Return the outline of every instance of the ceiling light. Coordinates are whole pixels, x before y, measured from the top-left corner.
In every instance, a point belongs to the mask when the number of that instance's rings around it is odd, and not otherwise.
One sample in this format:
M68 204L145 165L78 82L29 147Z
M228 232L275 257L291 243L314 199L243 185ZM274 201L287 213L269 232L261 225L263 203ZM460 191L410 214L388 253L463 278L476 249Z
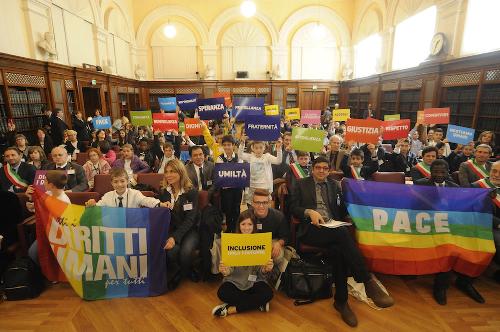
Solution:
M170 39L174 38L176 35L176 28L173 24L169 23L163 28L163 32L165 36L166 37Z
M250 0L245 0L247 1L243 1L240 7L241 14L246 17L248 18L253 16L256 12L256 6L254 2Z

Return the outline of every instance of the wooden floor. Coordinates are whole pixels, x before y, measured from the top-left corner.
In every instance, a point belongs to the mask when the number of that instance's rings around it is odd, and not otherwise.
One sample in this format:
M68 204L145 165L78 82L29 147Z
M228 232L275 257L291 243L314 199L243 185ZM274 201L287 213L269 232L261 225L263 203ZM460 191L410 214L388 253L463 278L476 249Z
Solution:
M332 299L324 300L308 305L295 307L290 299L281 293L276 293L271 305L270 313L252 312L221 318L211 317L211 310L219 301L216 295L218 282L206 283L194 283L187 281L182 283L177 290L159 297L118 299L89 302L79 299L67 284L53 285L38 298L30 301L7 302L0 303L0 331L263 331L282 332L295 331L349 331L353 330L344 324L332 307ZM393 307L378 311L352 298L350 300L351 306L358 316L359 325L355 330L372 332L383 331L500 331L500 285L485 277L477 280L475 284L486 300L486 304L476 304L452 286L448 292L448 306L441 306L435 303L430 292L433 279L429 277L423 277L413 280L403 280L399 277L387 276L379 276L397 302Z

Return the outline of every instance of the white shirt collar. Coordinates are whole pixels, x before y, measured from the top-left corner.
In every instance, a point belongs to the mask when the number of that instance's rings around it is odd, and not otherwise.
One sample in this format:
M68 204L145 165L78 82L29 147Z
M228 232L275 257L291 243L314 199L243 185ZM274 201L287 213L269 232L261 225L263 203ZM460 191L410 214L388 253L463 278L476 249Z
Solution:
M60 166L56 164L56 168L66 168L66 167L68 163L67 161L65 164L64 162L64 164Z
M128 187L122 195L119 195L116 191L115 189L116 198L117 197L124 197L128 195Z

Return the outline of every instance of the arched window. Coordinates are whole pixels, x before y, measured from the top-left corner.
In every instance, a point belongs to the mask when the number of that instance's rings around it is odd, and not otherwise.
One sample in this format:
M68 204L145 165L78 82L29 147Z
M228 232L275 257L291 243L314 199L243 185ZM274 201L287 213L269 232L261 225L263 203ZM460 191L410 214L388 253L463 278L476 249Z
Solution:
M394 70L407 68L417 66L428 57L431 41L435 31L436 15L436 6L432 6L399 23L396 27L394 42L392 68Z
M354 73L355 77L362 77L369 76L376 73L381 54L382 40L380 34L374 34L357 43L354 48L354 55L355 59L354 68Z
M324 26L314 23L310 23L300 28L293 37L291 45L291 69L292 79L337 79L339 60L337 49L337 41L329 29Z
M500 49L500 38L498 38L498 31L500 31L500 20L498 16L500 12L500 1L482 0L469 0L462 45L461 53L465 55L486 52L498 49Z

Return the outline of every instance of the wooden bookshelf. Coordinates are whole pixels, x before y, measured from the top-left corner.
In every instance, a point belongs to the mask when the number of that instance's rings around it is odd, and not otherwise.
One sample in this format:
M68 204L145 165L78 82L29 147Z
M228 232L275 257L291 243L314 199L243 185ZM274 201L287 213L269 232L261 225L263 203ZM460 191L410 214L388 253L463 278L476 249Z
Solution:
M7 132L7 120L8 118L7 107L3 94L4 87L0 85L0 132Z
M442 107L450 107L450 123L461 126L468 127L472 127L474 111L476 101L478 86L465 86L461 87L451 87L443 88L442 97L440 105Z
M500 133L500 84L489 84L482 87L478 119L476 127L478 131L488 130L496 132L497 134Z
M42 123L43 111L47 106L46 93L45 89L21 87L11 87L8 88L11 111L11 117L14 121L18 132L30 132L34 131L38 128L42 127Z
M419 109L421 93L421 89L414 89L410 90L401 90L400 92L398 109L401 117L401 119L410 119L412 126L415 124L417 117L417 112Z

